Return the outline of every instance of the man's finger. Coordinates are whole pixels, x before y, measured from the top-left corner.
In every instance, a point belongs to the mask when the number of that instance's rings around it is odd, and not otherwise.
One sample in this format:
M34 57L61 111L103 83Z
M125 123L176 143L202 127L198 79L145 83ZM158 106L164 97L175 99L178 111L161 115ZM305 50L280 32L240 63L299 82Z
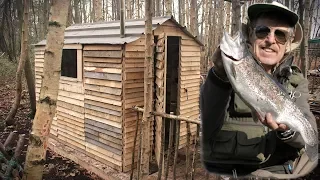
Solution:
M279 124L279 130L285 131L289 129L288 128L285 124Z
M269 113L267 113L266 118L266 123L269 128L273 130L275 130L279 128L278 124L274 121L272 115Z

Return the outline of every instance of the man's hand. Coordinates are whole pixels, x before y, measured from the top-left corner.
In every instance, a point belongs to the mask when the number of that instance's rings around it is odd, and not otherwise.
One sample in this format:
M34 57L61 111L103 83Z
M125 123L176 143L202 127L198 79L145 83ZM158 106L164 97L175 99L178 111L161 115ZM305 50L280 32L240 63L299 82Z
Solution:
M275 122L271 114L269 113L266 114L265 118L262 118L257 112L257 115L262 124L268 127L273 130L280 131L286 131L290 128L284 124L279 124Z

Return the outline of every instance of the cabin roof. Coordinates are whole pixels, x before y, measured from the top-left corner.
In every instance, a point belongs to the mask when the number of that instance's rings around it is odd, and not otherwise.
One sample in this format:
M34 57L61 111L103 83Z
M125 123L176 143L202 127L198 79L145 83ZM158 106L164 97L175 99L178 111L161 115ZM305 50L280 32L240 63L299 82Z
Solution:
M123 38L120 37L120 21L114 21L102 22L79 24L75 24L68 27L65 31L64 44L123 44L132 42L140 38L143 33L144 35L145 29L145 19L125 20L125 37ZM162 17L153 17L152 22L152 30L156 29L160 25L169 20L176 24L181 30L196 41L199 45L203 46L203 44L184 27L179 24L172 16L166 16ZM46 40L43 40L35 45L46 45Z

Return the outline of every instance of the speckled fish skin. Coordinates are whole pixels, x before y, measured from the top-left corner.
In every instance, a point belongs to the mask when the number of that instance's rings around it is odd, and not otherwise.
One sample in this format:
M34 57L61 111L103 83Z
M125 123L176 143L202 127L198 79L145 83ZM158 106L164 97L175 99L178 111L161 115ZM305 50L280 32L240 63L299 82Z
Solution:
M221 53L224 66L225 69L230 82L233 88L240 98L250 107L252 111L256 111L261 117L265 117L266 113L271 113L276 122L279 123L285 124L295 131L300 133L305 143L305 150L311 161L318 160L318 135L317 131L314 131L312 126L296 104L292 100L286 90L279 86L253 58L244 42L244 38L240 32L233 39L225 32L220 45L222 53Z

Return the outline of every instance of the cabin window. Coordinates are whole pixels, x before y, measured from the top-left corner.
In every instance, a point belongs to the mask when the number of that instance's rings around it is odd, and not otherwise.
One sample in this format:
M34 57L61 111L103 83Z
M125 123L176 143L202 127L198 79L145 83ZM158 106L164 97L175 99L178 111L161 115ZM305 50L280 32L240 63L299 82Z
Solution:
M78 67L77 58L77 49L63 49L62 57L61 68L61 76L73 78L77 78L77 65Z

